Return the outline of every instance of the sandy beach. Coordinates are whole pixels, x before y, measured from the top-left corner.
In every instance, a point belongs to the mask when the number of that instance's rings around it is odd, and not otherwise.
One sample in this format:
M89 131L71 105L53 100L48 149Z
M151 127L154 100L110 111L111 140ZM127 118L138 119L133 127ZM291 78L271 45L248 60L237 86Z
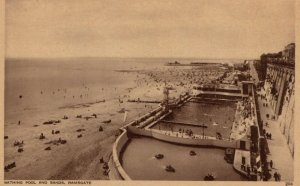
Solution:
M191 90L193 83L209 82L223 75L224 69L206 69L187 67L167 67L160 63L149 68L146 62L139 66L133 62L131 67L127 63L126 67L119 62L112 66L106 63L98 64L92 61L86 69L78 70L81 64L73 65L73 69L70 70L67 62L59 67L55 65L44 67L35 64L31 66L23 66L28 64L15 62L16 67L9 69L10 65L7 64L5 130L5 165L15 162L17 166L5 173L5 179L86 179L90 180L109 179L103 174L101 159L108 161L114 141L119 128L139 116L157 107L158 104L126 102L130 100L161 101L163 97L163 88L167 86L172 87L170 98L177 98L180 94ZM204 77L193 80L189 78L195 75ZM46 70L39 76L33 72ZM17 73L19 67L25 74ZM128 116L124 122L125 110ZM45 124L46 123L52 120L52 124ZM62 77L62 81L55 80ZM104 131L99 131L100 126ZM15 145L16 141L20 143ZM17 151L22 148L21 152ZM10 90L18 90L13 92Z

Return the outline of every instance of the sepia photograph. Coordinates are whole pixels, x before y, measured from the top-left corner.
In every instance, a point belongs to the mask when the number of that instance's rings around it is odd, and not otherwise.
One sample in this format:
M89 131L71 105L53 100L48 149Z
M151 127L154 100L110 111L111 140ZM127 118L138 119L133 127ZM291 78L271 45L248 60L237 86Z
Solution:
M59 184L66 180L74 180L68 183L82 183L93 180L136 181L189 181L242 182L259 182L263 184L269 182L278 182L293 186L295 167L295 139L294 134L295 112L295 56L296 40L295 36L296 8L295 0L111 0L5 0L4 85L4 163L4 183L19 183L23 180L44 180Z

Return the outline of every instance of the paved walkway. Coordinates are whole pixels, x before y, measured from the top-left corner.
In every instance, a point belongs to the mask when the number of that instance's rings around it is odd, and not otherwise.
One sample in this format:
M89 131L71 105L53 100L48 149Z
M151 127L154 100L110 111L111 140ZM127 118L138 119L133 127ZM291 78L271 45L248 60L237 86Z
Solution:
M255 83L258 83L259 81L258 75L256 70L254 66L254 62L252 61L251 60L249 67L250 65L250 72L251 76L255 79Z
M270 106L268 107L263 107L263 102L266 100L260 100L262 99L258 98L259 106L261 114L261 118L265 124L267 121L269 125L267 128L264 124L264 129L265 129L267 133L271 133L272 134L272 138L271 140L267 140L270 152L267 156L268 161L272 160L273 162L273 168L270 173L271 173L272 177L270 181L275 181L274 177L273 176L275 172L276 172L280 173L281 177L281 181L293 181L294 169L293 163L294 163L291 153L288 148L286 141L280 130L279 125L279 123L275 120L269 120L266 118L266 114L273 115L273 112Z

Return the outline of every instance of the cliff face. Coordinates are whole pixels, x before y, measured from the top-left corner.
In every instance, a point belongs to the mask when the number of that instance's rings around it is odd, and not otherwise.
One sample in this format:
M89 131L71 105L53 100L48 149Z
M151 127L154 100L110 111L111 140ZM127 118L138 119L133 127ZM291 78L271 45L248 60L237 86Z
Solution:
M267 70L266 79L264 85L264 87L266 98L274 112L275 116L278 120L279 126L280 124L280 129L282 133L285 138L292 155L294 157L294 118L295 96L295 77L294 73L295 73L294 69L286 67L275 65L269 64Z
M263 90L267 100L274 113L271 117L274 119L278 119L278 124L280 125L280 129L282 133L285 138L292 155L294 157L294 118L295 96L295 58L295 43L290 43L292 44L287 45L284 50L277 53L262 54L259 60L255 61L254 65L256 69L260 80L264 81L264 85Z
M294 82L294 78L291 78L289 82L288 83L287 88L285 91L285 95L283 101L282 112L278 119L280 126L281 131L286 139L287 141L287 143L292 154L293 156L294 154L294 111L295 99Z

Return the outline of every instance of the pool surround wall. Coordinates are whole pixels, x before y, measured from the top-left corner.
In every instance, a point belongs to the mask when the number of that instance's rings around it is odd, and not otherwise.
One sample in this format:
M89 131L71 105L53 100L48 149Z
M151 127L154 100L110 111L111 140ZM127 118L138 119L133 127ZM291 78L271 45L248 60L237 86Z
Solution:
M127 174L123 168L119 158L122 152L122 151L126 145L129 140L128 135L127 137L127 132L124 128L122 134L118 136L118 137L113 145L112 159L114 167L116 171L114 171L114 178L118 179L127 180L131 180L131 179L128 174Z
M128 180L132 180L130 177L123 168L121 163L120 160L120 156L125 147L129 140L127 130L137 130L136 132L140 134L141 135L148 136L152 136L150 131L149 130L139 129L135 127L133 126L135 126L146 120L150 117L155 117L155 118L160 120L170 113L171 112L165 112L161 104L159 107L148 113L129 123L121 128L120 129L122 132L117 138L113 145L112 156L110 160L112 161L113 167L115 170L110 172L110 176L112 176L116 179ZM185 104L183 103L190 99L190 95L185 95L176 103L180 104Z
M123 168L120 159L121 154L129 140L128 134L132 133L137 135L151 137L160 140L173 143L185 145L204 146L209 146L223 148L231 148L240 149L242 140L236 140L230 141L211 139L201 139L183 138L170 136L152 131L149 129L146 130L141 128L137 128L136 125L138 125L142 122L147 120L150 121L149 118L154 117L157 119L152 121L148 128L156 123L171 112L166 113L161 105L159 107L151 112L144 115L130 123L121 128L122 132L117 138L114 144L113 143L113 148L112 159L114 167L118 175L114 175L115 178L119 178L125 180L132 180ZM184 104L186 102L192 98L187 96L181 100L180 105ZM248 150L250 149L249 139L246 143L245 149ZM157 113L164 112L162 115ZM155 117L156 113L158 115Z
M137 127L128 126L127 128L130 133L137 135L151 137L160 140L173 143L184 145L203 146L209 146L223 148L233 148L237 149L241 148L241 140L233 140L231 141L227 140L207 139L200 139L186 138L171 136L163 134L150 130L146 130L135 128ZM246 142L246 146L245 149L248 150L250 149L250 143Z

